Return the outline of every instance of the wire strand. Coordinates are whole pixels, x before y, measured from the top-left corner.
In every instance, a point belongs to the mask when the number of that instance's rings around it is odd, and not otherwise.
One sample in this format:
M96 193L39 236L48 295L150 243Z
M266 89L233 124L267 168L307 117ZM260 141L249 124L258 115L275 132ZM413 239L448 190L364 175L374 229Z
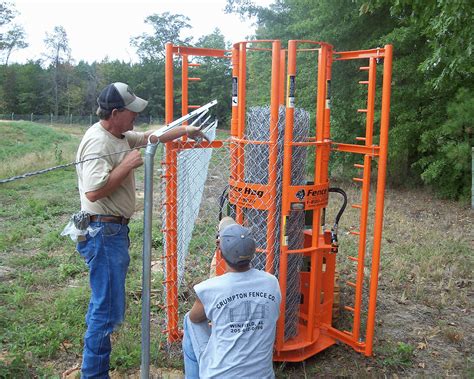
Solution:
M61 169L76 165L90 161L103 158L105 157L123 153L143 148L147 146L147 144L143 144L145 145L140 145L136 147L128 149L102 155L97 157L85 159L80 161L77 161L66 164L51 167L31 172L26 173L8 178L2 179L0 180L0 184L4 184L29 177L53 171L59 169Z

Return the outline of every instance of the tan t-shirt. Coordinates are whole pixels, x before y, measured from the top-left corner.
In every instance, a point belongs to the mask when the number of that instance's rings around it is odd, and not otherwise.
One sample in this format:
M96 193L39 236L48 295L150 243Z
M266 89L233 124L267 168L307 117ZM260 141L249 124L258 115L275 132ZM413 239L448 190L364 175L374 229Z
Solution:
M85 195L86 192L94 191L101 188L107 183L110 172L122 161L128 152L122 152L98 159L78 164L76 168L78 177L78 184L81 202L81 210L85 211L91 214L96 214L122 216L127 218L131 217L135 209L135 181L133 169L117 189L108 196L94 202L90 202ZM96 123L87 130L80 144L76 157L77 161L122 151L142 145L146 143L146 139L144 133L135 132L131 131L124 134L123 138L117 138L102 127L100 123Z

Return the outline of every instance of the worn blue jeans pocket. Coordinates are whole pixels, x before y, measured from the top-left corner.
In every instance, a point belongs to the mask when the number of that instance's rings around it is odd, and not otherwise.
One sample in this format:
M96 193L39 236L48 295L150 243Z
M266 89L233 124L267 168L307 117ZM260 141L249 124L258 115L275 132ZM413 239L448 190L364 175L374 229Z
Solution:
M104 223L102 227L102 233L104 237L109 237L116 236L120 234L122 230L122 228L128 228L126 227L128 226L114 223Z
M95 243L95 239L88 234L87 234L85 240L77 243L76 248L76 249L79 253L84 259L87 265L89 265L90 261L95 257L96 253Z

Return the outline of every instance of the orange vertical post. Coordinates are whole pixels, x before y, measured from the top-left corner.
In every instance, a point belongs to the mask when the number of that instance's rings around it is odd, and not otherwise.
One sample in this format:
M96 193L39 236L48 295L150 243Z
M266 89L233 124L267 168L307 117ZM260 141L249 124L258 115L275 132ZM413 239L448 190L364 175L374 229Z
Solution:
M365 356L372 356L373 341L378 283L378 277L380 262L380 255L384 208L384 200L388 145L391 88L392 68L392 53L393 49L392 45L386 45L385 50L382 92L381 120L380 129L380 146L378 168L378 173L374 230L374 238L372 256L372 262L369 297L366 337L366 343Z
M237 161L236 176L238 181L244 181L244 149L242 141L244 135L246 120L246 74L247 46L245 42L241 42L239 45L239 57L238 70L239 74L238 87L239 100L238 109L237 137L239 141L237 145ZM241 207L237 205L236 208L236 222L243 223L243 213Z
M282 49L280 53L280 69L279 90L279 104L281 105L285 105L285 82L286 62L286 53L284 49Z
M231 126L230 153L230 178L234 180L238 180L238 174L237 170L238 164L238 153L239 143L234 140L238 138L239 112L239 81L242 80L239 76L239 50L238 45L234 45L232 51L232 100Z
M188 78L189 66L188 55L186 54L182 54L181 59L182 57L182 73L181 77L182 87L182 102L181 106L182 110L181 114L184 116L189 113L188 108Z
M278 351L282 349L284 342L286 304L287 279L288 249L287 241L285 237L286 218L289 214L289 210L287 206L289 194L287 190L291 184L292 147L291 142L293 138L294 110L294 96L289 91L294 89L293 84L287 83L286 108L286 115L284 141L284 154L282 184L282 209L281 216L280 257L279 280L282 297L280 308L280 316L277 325L276 346ZM295 80L296 72L296 41L290 40L288 43L288 67L287 72L288 78L288 82ZM292 99L290 102L290 95Z
M279 99L280 88L279 84L280 78L280 64L281 42L278 40L272 42L271 101L270 108L271 112L270 121L270 134L268 176L268 184L271 198L276 199L277 190L276 186L277 176L278 141ZM267 253L265 270L270 273L274 273L274 261L275 237L276 213L277 205L274 200L267 211Z
M239 77L239 49L234 45L232 52L232 107L231 130L231 137L238 137L239 113L239 107L238 109L239 101L239 81L241 80ZM231 165L232 172L235 168L235 166ZM236 177L233 178L236 179Z
M165 46L166 57L165 60L165 123L167 124L173 122L173 105L174 97L173 90L174 92L173 79L173 44L168 42Z
M371 165L372 157L366 154L364 157L364 167L363 174L360 216L360 230L358 252L358 259L355 291L354 312L353 328L352 332L355 340L359 339L361 319L361 310L363 290L366 243L367 233L367 224L369 208L370 185ZM373 129L375 105L376 77L376 62L374 57L369 58L367 110L366 123L365 146L372 146L373 140Z
M319 50L318 59L318 82L316 112L316 141L318 144L316 151L316 160L314 178L314 184L321 184L327 182L327 164L324 164L324 157L328 154L329 144L324 142L325 117L326 107L326 84L327 59L328 49L326 45L322 44ZM317 274L322 271L322 255L315 250L311 255L310 269L308 319L308 340L312 342L315 322L315 314L318 314L321 307L321 300L322 276ZM313 212L312 237L312 245L316 250L319 246L319 237L321 233L321 208L316 208Z
M177 216L176 212L177 186L177 153L172 141L166 144L166 173L164 174L166 183L166 196L167 200L166 207L166 216L165 227L167 231L166 236L166 244L167 248L166 257L166 269L170 279L167 280L166 286L168 302L167 314L168 318L168 338L171 343L179 339L178 321L177 264ZM173 45L169 42L166 46L165 75L165 102L165 123L172 123L173 117Z

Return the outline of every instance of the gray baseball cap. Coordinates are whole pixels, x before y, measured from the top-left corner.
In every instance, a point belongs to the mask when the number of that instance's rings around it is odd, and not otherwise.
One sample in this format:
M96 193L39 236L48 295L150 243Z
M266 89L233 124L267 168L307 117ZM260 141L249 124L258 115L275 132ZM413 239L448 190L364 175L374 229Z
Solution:
M254 256L256 247L255 246L255 241L249 229L238 224L230 217L224 217L219 224L219 229L220 249L226 261L232 264L239 264L245 262L250 262Z
M101 92L97 100L98 105L105 110L109 110L125 108L133 112L139 113L143 111L149 102L137 96L136 96L127 84L120 82L115 82L105 87Z

